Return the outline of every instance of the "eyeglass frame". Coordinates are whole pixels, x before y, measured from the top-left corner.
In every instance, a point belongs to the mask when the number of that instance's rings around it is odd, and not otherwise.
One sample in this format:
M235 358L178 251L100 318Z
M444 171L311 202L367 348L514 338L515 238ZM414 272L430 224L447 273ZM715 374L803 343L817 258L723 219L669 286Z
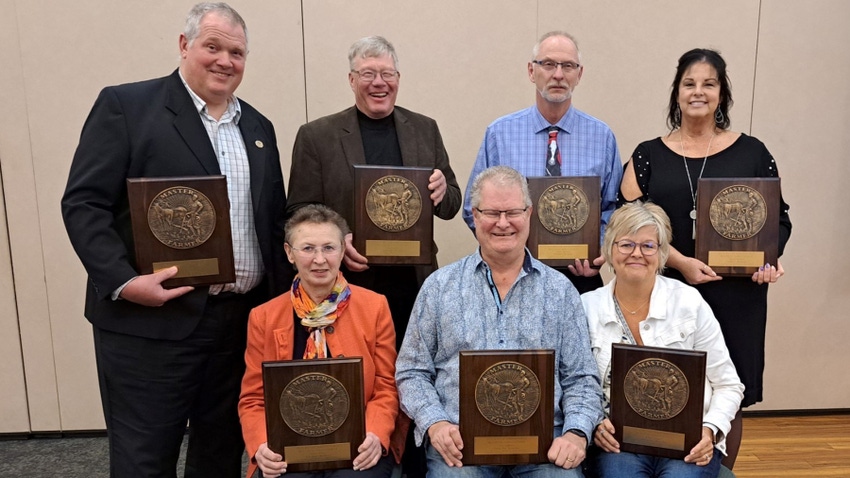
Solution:
M304 257L317 257L321 251L322 257L334 257L342 252L343 250L342 244L327 244L319 246L308 245L302 248L297 248L288 243L285 244L290 247L289 248Z
M564 73L570 73L576 71L580 69L582 65L571 61L559 62L551 60L532 60L531 62L541 67L544 71L549 72L555 72L559 66ZM547 65L548 62L552 65Z
M396 82L400 76L400 72L397 70L383 70L379 72L378 71L368 70L349 70L358 76L360 80L369 83L373 82L379 75L384 82L391 83ZM368 74L374 75L371 79L363 76ZM389 75L389 77L385 77L385 75Z
M613 242L613 244L621 254L630 255L640 246L639 249L642 255L648 257L656 255L660 249L660 244L654 241L648 241L641 243L626 239L620 239L622 240ZM649 249L653 252L648 253L647 254L643 247L648 245L654 246ZM621 247L626 246L628 250L624 251ZM631 243L631 246L626 245Z
M520 219L531 206L526 206L523 208L514 208L506 210L485 209L481 209L477 207L472 207L487 219L493 221L499 221L504 213L506 220ZM510 213L515 213L515 215L511 217ZM497 216L493 216L494 213L497 213Z

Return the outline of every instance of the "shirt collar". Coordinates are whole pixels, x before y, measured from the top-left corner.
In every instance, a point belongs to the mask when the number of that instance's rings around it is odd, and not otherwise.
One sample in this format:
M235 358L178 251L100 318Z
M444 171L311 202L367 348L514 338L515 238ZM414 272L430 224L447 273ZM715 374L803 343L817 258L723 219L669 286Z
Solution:
M219 121L223 121L232 118L234 123L238 124L241 117L241 105L235 95L232 95L228 100L227 108ZM197 111L201 115L208 115L206 107L206 102L195 93L188 84L178 68L178 73L181 81L189 94Z
M574 128L576 115L575 110L571 105L567 111L554 126L558 127L562 131L571 134ZM534 112L533 116L534 130L537 133L548 130L551 125L543 116L540 112L538 108L536 106L532 107Z
M528 248L526 246L522 269L519 277L530 274L534 270L540 270L541 263L533 258ZM483 259L480 252L480 245L474 255L474 264L475 270L484 272L489 266Z

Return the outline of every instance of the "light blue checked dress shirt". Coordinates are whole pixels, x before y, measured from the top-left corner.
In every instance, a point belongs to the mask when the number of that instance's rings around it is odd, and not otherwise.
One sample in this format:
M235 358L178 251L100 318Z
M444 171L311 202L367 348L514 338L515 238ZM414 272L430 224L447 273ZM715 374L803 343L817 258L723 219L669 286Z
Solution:
M402 410L415 421L415 443L422 444L428 428L436 422L444 420L459 424L459 351L467 350L555 349L555 394L554 425L556 434L572 429L581 430L590 438L597 423L602 420L601 387L596 363L592 355L585 313L578 293L564 275L538 261L526 250L524 267L503 300L496 301L488 280L488 267L478 251L431 274L419 292L396 364L396 378Z
M557 142L562 161L561 172L562 176L599 176L601 180L601 226L600 237L604 236L605 227L616 206L616 199L622 177L623 169L614 134L605 123L571 106L566 114L555 124L559 129ZM550 125L535 106L528 108L497 119L487 129L470 176L465 195L462 215L470 229L474 229L470 200L470 192L473 180L480 172L489 167L499 165L511 166L526 177L546 176L545 162L548 149L548 129Z
M250 185L250 170L246 147L238 125L241 117L241 107L238 99L234 95L229 99L226 111L218 121L209 114L204 101L190 89L181 73L181 79L190 95L208 134L219 164L221 172L227 179L227 191L230 207L230 217L236 278L235 283L225 284L217 284L210 287L210 293L229 292L246 293L255 287L262 281L265 268L263 263L255 226Z

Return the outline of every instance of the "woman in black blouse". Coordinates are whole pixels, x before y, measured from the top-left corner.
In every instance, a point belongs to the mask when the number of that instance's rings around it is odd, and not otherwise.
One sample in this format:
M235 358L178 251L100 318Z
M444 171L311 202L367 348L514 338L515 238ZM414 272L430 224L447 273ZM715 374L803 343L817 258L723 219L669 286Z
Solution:
M665 275L679 279L695 286L712 308L720 324L734 364L746 388L742 408L762 401L762 384L768 284L775 282L785 273L781 264L766 264L750 277L720 277L706 264L694 257L695 245L694 237L697 184L701 177L778 177L776 162L762 142L743 133L730 131L729 110L733 103L725 61L715 50L695 49L687 52L680 58L670 97L668 115L669 134L641 143L635 150L626 166L620 192L620 201L648 200L660 205L670 217L673 230L672 248ZM739 411L727 440L727 456L722 463L731 469L737 456L741 435L741 415ZM788 206L780 196L780 218L779 255L783 252L791 231Z

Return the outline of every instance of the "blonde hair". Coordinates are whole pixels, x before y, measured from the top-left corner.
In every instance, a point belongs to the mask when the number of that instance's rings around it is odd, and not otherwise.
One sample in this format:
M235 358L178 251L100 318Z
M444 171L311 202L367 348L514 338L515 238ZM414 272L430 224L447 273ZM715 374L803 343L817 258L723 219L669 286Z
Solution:
M658 266L657 273L662 273L670 253L670 242L672 238L672 231L669 218L661 207L650 202L635 201L626 204L614 212L610 218L602 244L602 253L609 267L612 263L614 244L616 238L636 233L639 229L649 226L655 228L658 239Z

